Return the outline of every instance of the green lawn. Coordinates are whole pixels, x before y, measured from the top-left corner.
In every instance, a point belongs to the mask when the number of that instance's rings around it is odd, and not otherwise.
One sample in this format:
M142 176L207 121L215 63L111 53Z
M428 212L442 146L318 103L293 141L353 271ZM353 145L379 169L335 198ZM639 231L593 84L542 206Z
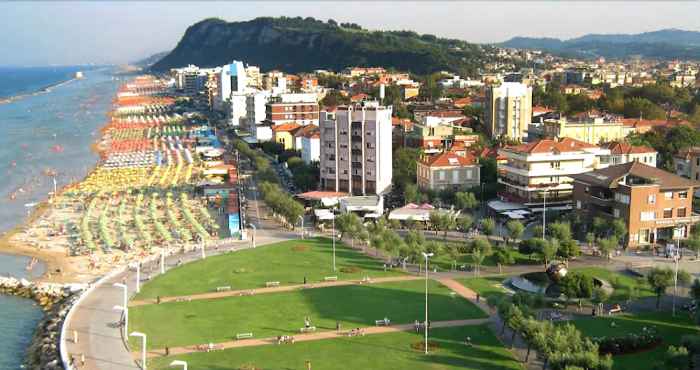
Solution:
M304 317L308 316L319 330L333 330L338 320L344 328L372 326L386 316L394 323L411 323L424 317L424 280L402 282L309 289L290 292L208 300L147 305L130 308L130 330L145 332L148 336L148 343L151 348L229 341L238 333L252 332L256 338L271 337L283 334L297 333L304 323ZM432 321L481 318L487 317L479 308L460 296L451 296L449 289L434 281L430 281L429 290L430 317Z
M623 315L611 317L590 317L574 320L573 324L585 335L593 337L608 336L620 336L630 333L641 333L643 326L655 327L663 339L663 344L651 351L617 356L613 356L614 364L613 370L627 370L650 369L656 361L661 361L668 345L679 345L682 335L691 334L698 334L698 329L688 317L687 313L679 313L676 318L672 318L670 312L653 312L635 315ZM611 327L611 320L616 323L615 327Z
M474 291L487 300L492 297L502 297L506 295L506 291L502 286L503 281L508 278L505 276L497 276L493 277L463 278L455 279L466 287Z
M438 270L447 271L452 269L454 260L448 253L442 253L431 259L430 264L438 267ZM527 255L523 254L516 250L513 250L513 255L515 259L515 264L520 265L542 265L541 261L534 257L532 259ZM473 261L472 254L459 254L457 257L457 262L458 266L461 265L473 266ZM493 267L497 266L496 256L492 254L485 257L482 266L489 266ZM504 271L508 269L508 266L503 266ZM457 246L453 243L449 243L453 247Z
M231 286L233 290L265 287L266 282L279 281L281 285L302 284L305 276L309 282L321 281L328 276L336 276L340 279L360 279L366 275L374 278L378 277L400 275L401 271L384 271L382 263L336 242L336 272L332 272L332 244L330 239L318 238L317 239L288 241L212 257L175 268L145 284L135 299L154 298L158 296L171 296L184 295L214 291L218 286Z
M433 353L427 356L421 352L411 348L411 344L420 342L423 337L412 332L406 332L306 342L276 346L265 346L241 348L205 353L197 353L186 355L154 359L149 364L149 368L164 370L173 359L185 360L192 369L213 370L251 368L276 369L306 369L305 361L311 361L311 368L315 370L376 369L431 369L514 370L523 368L499 342L486 326L463 327L434 329L430 331L432 342L437 343L438 347ZM472 338L473 347L467 347L462 343L467 336Z
M630 288L637 285L636 278L632 276L618 272L608 270L604 268L594 267L588 267L584 268L576 268L571 271L586 273L604 280L610 283L615 289L610 299L611 302L615 302L627 300ZM650 297L655 296L654 292L647 284L645 279L642 278L643 284L639 286L639 293L637 298Z

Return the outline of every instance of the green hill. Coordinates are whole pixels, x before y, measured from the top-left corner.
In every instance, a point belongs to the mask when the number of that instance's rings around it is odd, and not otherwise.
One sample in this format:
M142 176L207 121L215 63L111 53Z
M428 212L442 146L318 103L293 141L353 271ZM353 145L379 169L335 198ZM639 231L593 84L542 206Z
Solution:
M264 70L279 69L290 72L309 71L316 69L340 70L349 66L379 66L423 74L444 70L465 74L474 71L482 64L485 57L482 47L459 40L439 38L432 35L420 35L411 31L368 31L355 24L338 24L332 20L325 22L311 18L273 18L265 17L242 22L228 22L218 19L206 19L189 27L175 49L151 67L156 71L162 71L191 64L206 67L223 65L237 59L259 66Z

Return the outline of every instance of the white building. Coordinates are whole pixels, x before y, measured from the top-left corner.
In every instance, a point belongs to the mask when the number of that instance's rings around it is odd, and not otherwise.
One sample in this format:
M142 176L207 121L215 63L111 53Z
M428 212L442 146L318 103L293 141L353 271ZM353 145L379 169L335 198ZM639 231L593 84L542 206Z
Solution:
M240 105L234 108L231 102L231 97L232 93L242 94L246 91L247 83L247 77L243 63L239 61L234 61L230 64L222 67L219 82L219 89L215 106L216 109L222 111L229 112L229 108L232 113L240 111ZM238 125L237 123L232 114L231 119L231 124Z
M302 160L307 164L320 161L320 131L316 131L304 135L301 139L301 148Z
M497 87L491 87L487 88L485 101L486 105L484 111L485 125L492 138L503 137L507 137L513 139L522 139L532 119L532 88L524 84L512 82L506 82Z
M246 95L246 115L247 129L253 136L257 142L269 141L272 140L272 131L270 125L264 124L266 117L266 106L272 94L268 91L254 91Z
M391 117L392 107L379 106L377 102L366 102L362 105L355 105L338 107L335 113L321 112L320 126L321 134L320 173L322 189L339 192L344 192L356 195L380 194L388 190L391 184L392 176L392 122Z
M557 205L568 204L572 201L573 180L570 176L607 167L607 163L601 163L601 158L609 158L610 150L570 138L564 138L560 140L545 139L525 144L509 146L499 150L499 155L506 157L507 163L498 165L499 175L498 182L504 185L504 191L499 194L502 199L531 206L542 206L545 195L547 204Z

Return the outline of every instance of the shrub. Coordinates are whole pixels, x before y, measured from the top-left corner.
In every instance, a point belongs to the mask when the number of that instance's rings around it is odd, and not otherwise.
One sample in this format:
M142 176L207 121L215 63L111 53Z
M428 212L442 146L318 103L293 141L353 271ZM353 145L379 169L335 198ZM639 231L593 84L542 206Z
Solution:
M610 337L594 338L594 340L599 346L599 352L602 354L607 354L616 355L639 352L640 351L653 348L659 345L662 341L661 337L654 329L647 328L640 334L633 333L617 337Z

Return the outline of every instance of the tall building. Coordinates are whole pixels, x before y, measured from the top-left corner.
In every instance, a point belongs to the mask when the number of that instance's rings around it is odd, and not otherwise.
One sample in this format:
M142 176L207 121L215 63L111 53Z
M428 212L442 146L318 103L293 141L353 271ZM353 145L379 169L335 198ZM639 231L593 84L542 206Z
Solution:
M522 139L525 135L526 130L531 121L532 113L532 88L522 83L506 82L496 87L490 87L486 90L485 109L484 111L486 127L492 137L505 137L513 139Z
M321 139L320 168L321 187L326 190L340 192L356 195L380 194L389 189L392 179L392 107L381 106L374 102L366 102L365 104L338 107L335 113L321 112L320 135Z
M221 69L221 74L219 82L219 88L216 109L229 112L230 108L237 112L240 109L235 109L231 107L231 95L235 93L242 94L245 92L247 85L247 77L243 63L239 61L233 61L231 64L223 66ZM237 125L237 120L231 117L232 124ZM244 98L242 103L245 103Z

